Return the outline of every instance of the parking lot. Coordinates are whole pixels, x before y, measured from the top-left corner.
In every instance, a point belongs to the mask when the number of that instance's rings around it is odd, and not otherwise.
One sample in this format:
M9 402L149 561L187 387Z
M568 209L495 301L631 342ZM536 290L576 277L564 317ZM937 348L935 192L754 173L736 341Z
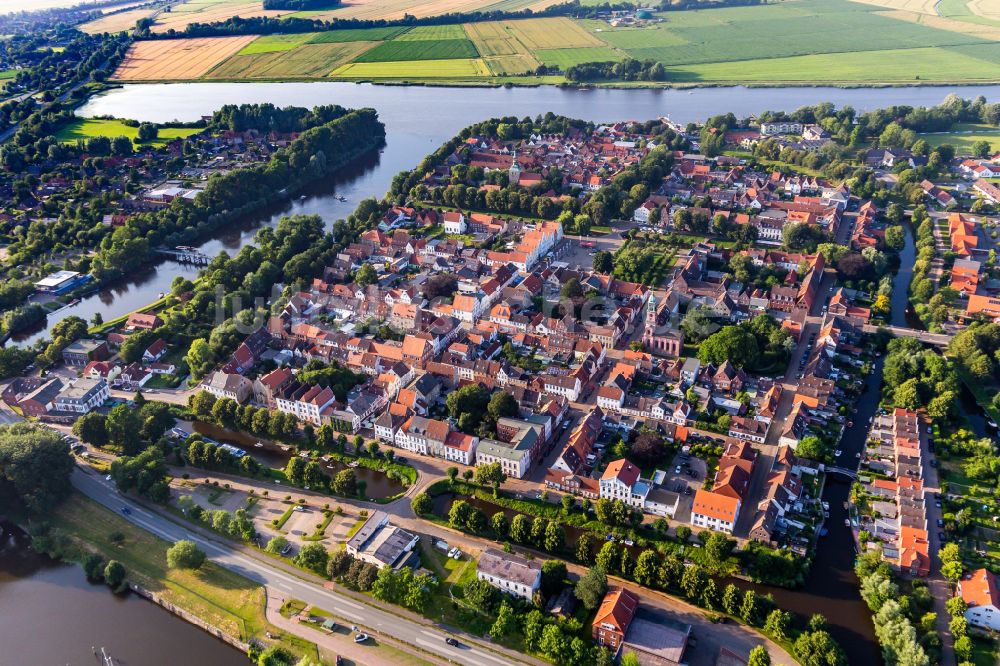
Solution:
M705 461L680 451L673 459L667 470L667 475L661 486L666 490L680 493L680 501L673 520L685 523L690 523L694 493L704 484L707 468Z

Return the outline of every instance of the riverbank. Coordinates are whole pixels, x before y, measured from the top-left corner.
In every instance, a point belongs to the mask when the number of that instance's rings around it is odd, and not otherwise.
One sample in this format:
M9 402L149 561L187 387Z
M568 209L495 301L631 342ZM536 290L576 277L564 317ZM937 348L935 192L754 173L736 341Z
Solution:
M49 554L68 561L79 562L89 553L96 553L106 560L116 559L125 566L127 580L140 588L166 609L182 611L178 615L186 620L196 620L199 627L213 627L232 644L244 645L255 639L263 639L269 632L278 636L277 643L297 654L317 655L315 646L307 641L278 631L267 620L265 614L265 590L259 584L208 561L197 571L169 568L166 562L166 550L170 544L81 495L76 494L60 506L52 518L47 547Z

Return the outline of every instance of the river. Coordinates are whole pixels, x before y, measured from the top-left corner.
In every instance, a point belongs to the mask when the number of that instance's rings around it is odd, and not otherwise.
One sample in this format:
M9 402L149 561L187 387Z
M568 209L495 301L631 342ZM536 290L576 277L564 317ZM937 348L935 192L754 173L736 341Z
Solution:
M89 583L80 567L57 562L30 550L29 539L5 524L6 531L0 543L0 643L2 647L1 664L89 665L96 666L101 662L94 653L104 647L117 663L150 666L182 664L186 666L241 666L249 663L242 653L154 604L132 594L115 595L105 585Z
M754 88L736 87L677 90L605 89L583 90L545 86L533 88L455 88L416 86L388 86L331 82L294 82L286 83L213 83L129 84L94 97L77 112L86 117L106 115L152 122L194 121L226 104L271 102L280 106L295 105L309 107L333 102L348 107L375 107L386 126L386 146L378 155L313 187L306 198L224 229L198 247L209 256L224 250L232 254L249 241L260 225L275 225L284 214L318 214L330 223L349 214L361 198L384 195L394 174L410 168L465 126L495 116L532 116L550 112L593 121L644 120L665 116L684 123L727 112L745 116L767 110L792 110L804 105L827 101L864 111L896 104L934 105L954 91L967 98L982 95L991 101L1000 99L1000 86L881 88ZM175 275L195 276L197 269L165 260L126 282L90 295L48 317L46 323L13 337L15 345L31 344L46 337L51 326L68 315L78 315L88 320L98 311L106 320L123 315L156 299L159 293L168 291Z

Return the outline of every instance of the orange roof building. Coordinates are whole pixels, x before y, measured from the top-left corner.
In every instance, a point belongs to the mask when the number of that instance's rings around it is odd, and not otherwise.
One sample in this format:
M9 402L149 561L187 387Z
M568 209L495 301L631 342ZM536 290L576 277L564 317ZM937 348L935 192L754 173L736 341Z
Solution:
M610 648L614 653L624 641L625 636L639 606L639 597L625 588L615 586L609 588L597 612L592 625L592 632L593 640L600 646Z
M986 569L979 569L959 581L958 592L968 607L964 615L968 623L973 626L994 630L1000 630L1000 592L998 588L995 575Z
M741 503L740 499L716 493L711 491L699 489L695 494L692 510L692 523L697 527L701 527L731 534L738 518Z

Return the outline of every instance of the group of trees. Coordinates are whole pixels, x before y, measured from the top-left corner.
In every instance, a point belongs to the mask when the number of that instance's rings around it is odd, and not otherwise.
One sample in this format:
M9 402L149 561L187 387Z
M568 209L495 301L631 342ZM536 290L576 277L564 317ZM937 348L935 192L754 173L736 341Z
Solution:
M217 398L206 391L200 391L189 398L189 406L199 418L215 423L223 427L251 433L255 435L285 441L295 441L299 435L299 422L293 415L285 412L275 411L246 404L240 404L230 398Z
M481 384L469 384L448 394L446 401L449 415L456 420L458 428L468 434L477 434L483 436L490 436L495 433L497 421L502 418L516 416L520 408L512 395L502 390L498 390L492 393Z
M570 66L565 71L565 78L572 82L623 81L666 81L668 77L667 70L661 62L652 59L638 60L631 58L627 58L621 61L589 62Z
M883 372L883 391L891 396L893 404L910 409L926 408L929 416L936 420L949 418L954 416L960 392L959 379L951 361L934 350L925 348L918 340L911 338L895 338L889 342Z
M766 314L761 314L748 321L739 324L725 326L707 337L699 346L698 357L701 362L718 366L727 360L737 367L753 370L763 370L785 361L794 346L794 342L788 332L782 328L774 318Z
M928 649L937 654L940 649L940 638L934 630L934 614L930 613L929 621L924 621L925 615L917 615L930 611L931 599L925 588L919 600L901 595L887 563L881 561L881 550L869 551L858 558L855 567L861 583L861 596L874 615L875 632L886 664L890 666L927 666L932 662L927 653ZM919 625L923 631L923 636L919 636L915 625Z
M178 508L192 520L204 523L216 531L242 541L249 542L253 541L257 534L253 521L248 512L245 508L239 508L232 512L223 509L205 510L195 502L191 495L183 495L178 498Z
M158 441L175 422L170 406L165 403L146 401L138 394L135 409L123 404L113 408L106 414L98 412L91 412L79 418L73 425L73 433L83 441L98 447L111 446L117 448L125 455L135 455L143 450L148 443Z
M193 435L185 441L184 456L189 464L203 469L236 472L246 475L255 476L261 471L261 465L253 456L246 454L238 457L213 442L206 441L199 435Z
M953 337L948 346L948 356L965 372L977 382L990 382L1000 375L1000 326L994 323L974 323Z
M50 511L69 495L71 488L69 479L74 466L69 447L54 430L31 423L22 422L0 427L0 505L22 508L31 514L44 515Z
M163 449L158 445L154 444L136 455L121 455L112 462L110 473L119 491L123 493L134 491L139 495L148 498L153 501L164 503L168 501L170 496L167 474L167 466L165 461Z

